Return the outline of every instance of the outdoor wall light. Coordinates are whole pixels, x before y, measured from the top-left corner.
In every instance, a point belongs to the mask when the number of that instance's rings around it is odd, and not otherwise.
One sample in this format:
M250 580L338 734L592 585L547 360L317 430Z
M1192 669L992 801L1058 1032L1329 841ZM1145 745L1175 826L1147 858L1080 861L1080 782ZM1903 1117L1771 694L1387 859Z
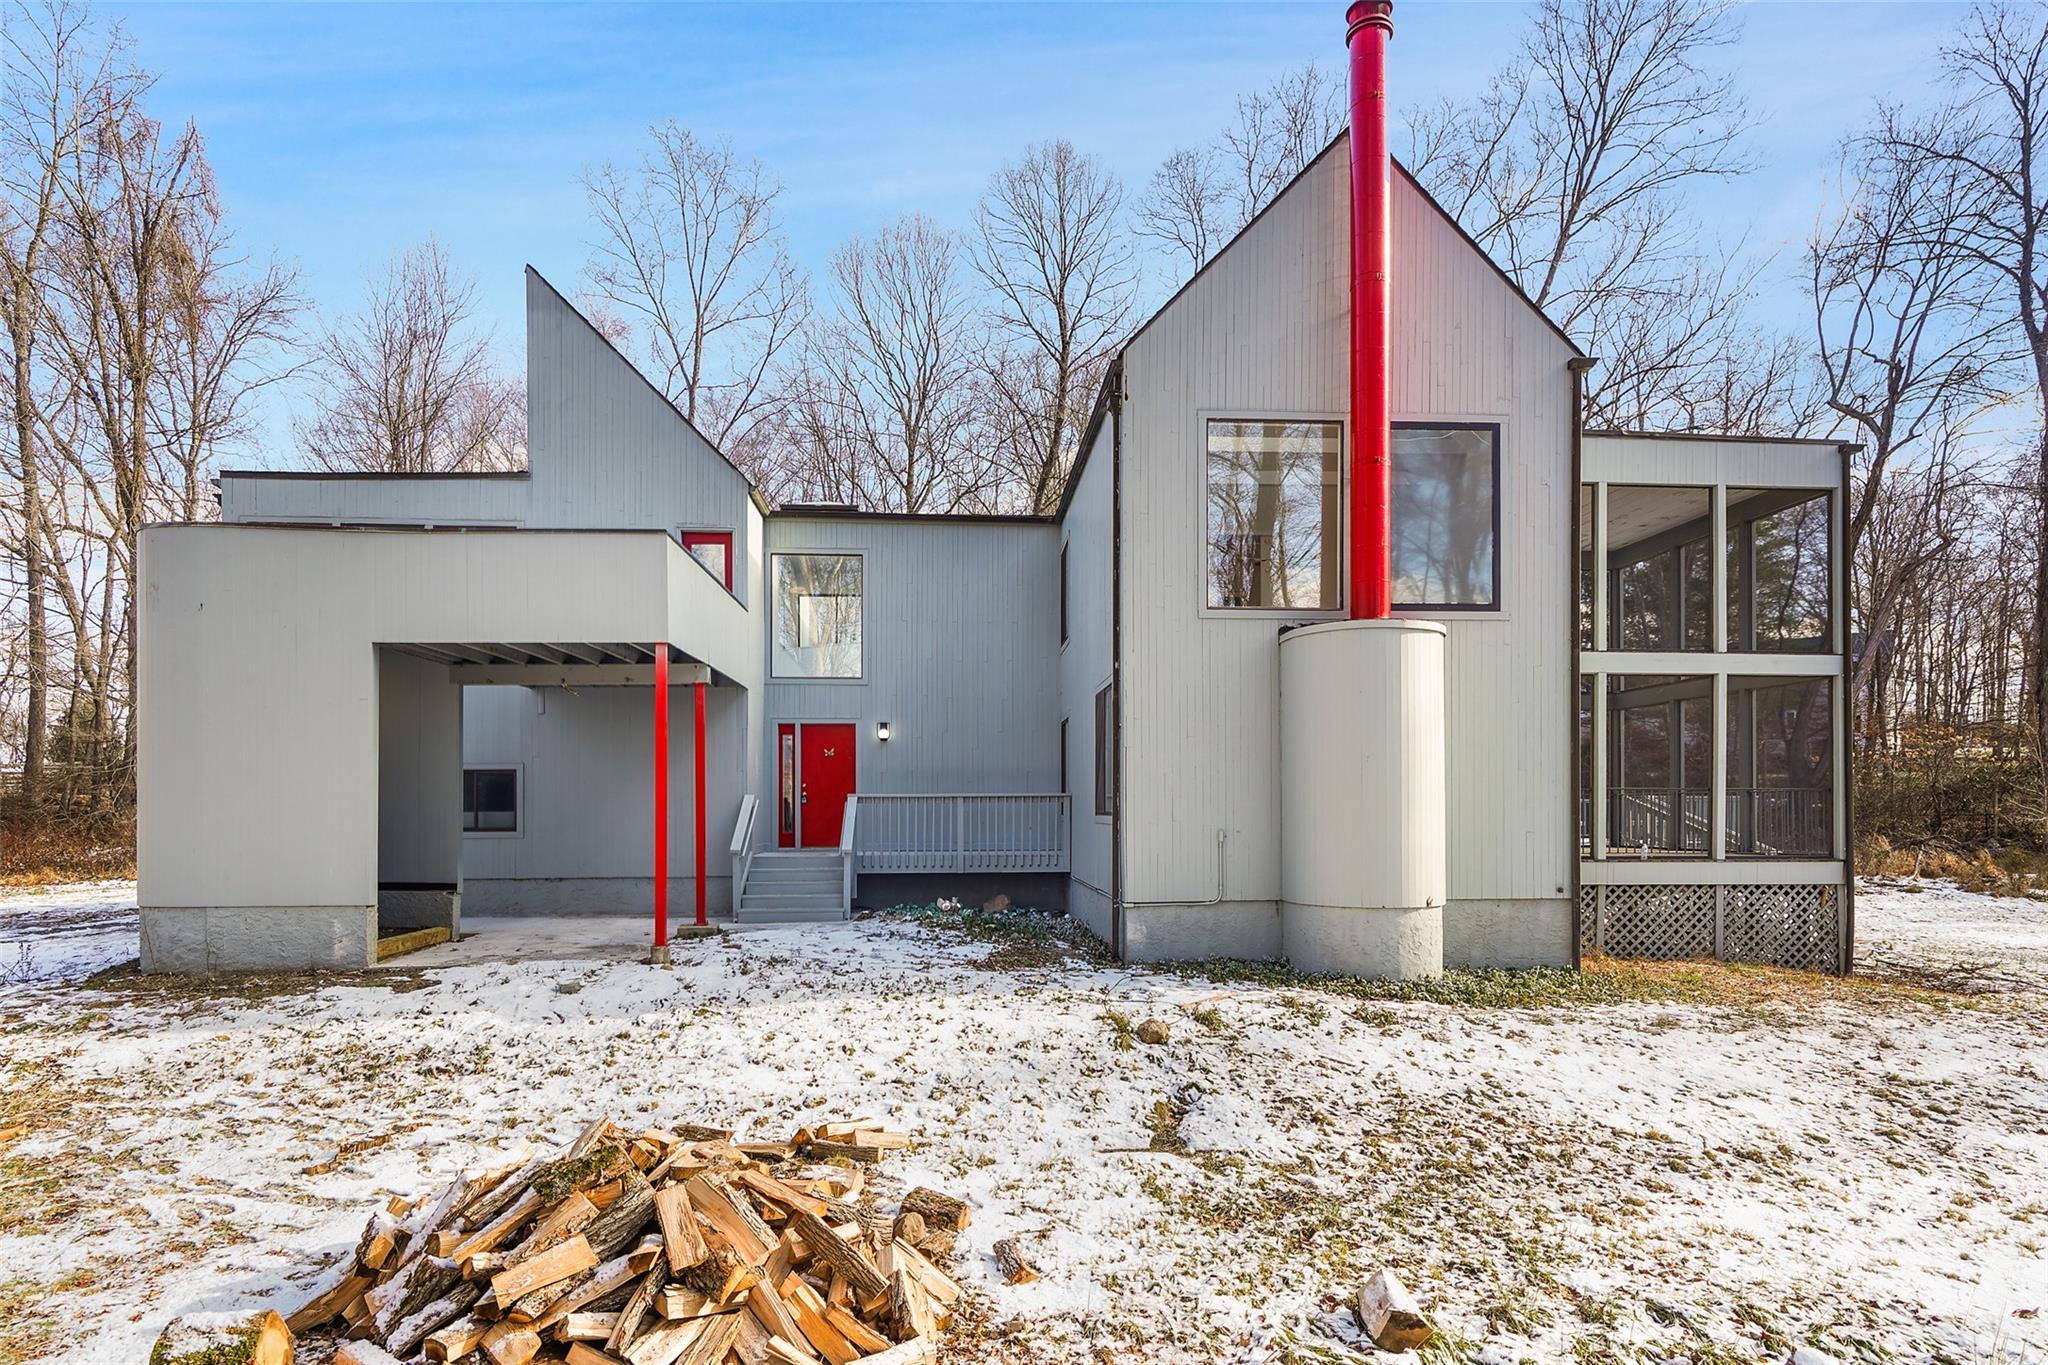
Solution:
M886 742L890 739L891 730L890 721L879 721L876 725L876 737L879 742Z

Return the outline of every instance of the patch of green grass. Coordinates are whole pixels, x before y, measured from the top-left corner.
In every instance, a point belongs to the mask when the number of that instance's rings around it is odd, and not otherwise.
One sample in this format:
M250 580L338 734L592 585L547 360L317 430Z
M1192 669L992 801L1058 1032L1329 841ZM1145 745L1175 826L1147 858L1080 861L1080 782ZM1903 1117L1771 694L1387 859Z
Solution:
M1202 1005L1189 1011L1190 1018L1205 1031L1216 1034L1223 1034L1235 1031L1220 1011L1214 1005Z

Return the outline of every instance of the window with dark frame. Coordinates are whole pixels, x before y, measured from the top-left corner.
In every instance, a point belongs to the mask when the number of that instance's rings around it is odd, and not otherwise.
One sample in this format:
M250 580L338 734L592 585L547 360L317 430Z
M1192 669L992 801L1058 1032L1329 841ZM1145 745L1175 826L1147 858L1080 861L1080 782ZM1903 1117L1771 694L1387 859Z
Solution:
M1069 641L1068 590L1069 579L1068 568L1068 544L1062 543L1059 560L1059 641L1063 645Z
M1392 433L1391 518L1393 599L1395 607L1428 610L1498 610L1500 606L1500 427L1492 423L1394 423Z
M516 832L518 827L518 777L516 768L476 768L463 770L463 832L494 833Z
M1206 605L1221 610L1323 611L1341 608L1343 426L1341 422L1209 419L1205 429L1207 524Z
M1095 814L1105 816L1113 814L1115 753L1112 729L1112 685L1107 684L1095 694L1094 710L1095 738L1094 760Z
M1059 736L1059 791L1064 794L1069 793L1069 759L1068 755L1069 723L1068 719L1064 718L1060 721Z

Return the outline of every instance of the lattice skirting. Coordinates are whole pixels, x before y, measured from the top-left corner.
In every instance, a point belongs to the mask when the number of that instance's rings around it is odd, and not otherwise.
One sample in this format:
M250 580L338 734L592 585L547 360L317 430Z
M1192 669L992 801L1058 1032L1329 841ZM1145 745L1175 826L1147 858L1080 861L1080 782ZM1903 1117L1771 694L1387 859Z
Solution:
M1581 887L1579 909L1582 950L1618 957L1652 959L1708 959L1760 963L1827 972L1841 971L1845 900L1841 886L1790 884L1710 886L1621 885Z

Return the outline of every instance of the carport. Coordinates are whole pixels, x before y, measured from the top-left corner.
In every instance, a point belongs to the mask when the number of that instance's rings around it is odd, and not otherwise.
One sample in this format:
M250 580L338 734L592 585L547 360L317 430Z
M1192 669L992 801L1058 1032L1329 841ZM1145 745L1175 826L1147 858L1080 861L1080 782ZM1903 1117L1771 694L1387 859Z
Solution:
M462 880L462 697L465 684L649 688L649 760L653 773L651 942L665 939L669 863L668 718L673 686L691 684L696 780L691 802L697 911L706 873L703 704L711 688L741 689L738 724L758 723L759 651L744 607L668 534L656 531L445 530L177 524L143 533L138 886L144 970L190 971L360 967L375 961L379 931L459 924Z

